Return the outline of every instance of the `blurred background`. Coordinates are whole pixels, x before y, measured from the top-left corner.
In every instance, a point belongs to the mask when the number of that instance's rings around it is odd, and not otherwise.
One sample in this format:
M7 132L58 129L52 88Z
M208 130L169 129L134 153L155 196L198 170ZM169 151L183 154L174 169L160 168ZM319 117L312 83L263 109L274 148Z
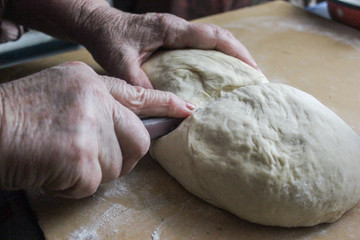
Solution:
M174 14L185 19L189 20L206 16L227 11L241 8L264 3L271 0L156 0L152 1L146 0L113 0L112 3L114 7L121 9L128 12L140 13L153 12L165 12ZM318 3L326 0L288 0L292 4L304 8L316 5Z

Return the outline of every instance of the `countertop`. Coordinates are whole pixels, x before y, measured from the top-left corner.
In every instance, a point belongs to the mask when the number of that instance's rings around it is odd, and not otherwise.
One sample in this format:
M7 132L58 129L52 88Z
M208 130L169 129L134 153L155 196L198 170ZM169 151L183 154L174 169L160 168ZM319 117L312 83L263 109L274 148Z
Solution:
M247 222L227 212L212 206L193 196L185 190L154 161L147 155L131 173L109 184L102 185L96 194L91 197L80 200L68 200L42 196L36 192L29 192L28 196L31 207L34 211L44 234L47 239L220 239L360 239L360 208L359 204L348 212L337 222L308 228L283 228L267 227ZM238 10L197 20L194 22L211 23L227 28L248 48L267 77L273 82L279 82L291 85L311 94L335 112L360 135L360 32L340 24L319 17L283 2L273 2L264 5ZM3 81L14 79L66 61L75 60L84 61L100 73L104 72L94 61L86 50L80 50L0 70Z

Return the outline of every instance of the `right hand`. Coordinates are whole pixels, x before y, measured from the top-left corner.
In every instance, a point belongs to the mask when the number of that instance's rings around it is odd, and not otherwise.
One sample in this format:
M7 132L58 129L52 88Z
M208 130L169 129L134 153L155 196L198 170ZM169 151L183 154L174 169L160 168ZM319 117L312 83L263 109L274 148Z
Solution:
M12 1L7 10L6 16L12 21L30 28L42 31L54 36L78 42L86 47L98 63L111 75L122 79L133 85L141 86L147 88L152 88L152 84L141 68L142 64L156 51L160 48L175 49L193 48L198 49L214 49L239 59L259 70L254 60L246 48L227 30L215 25L196 23L191 23L174 15L161 13L135 14L126 13L111 7L107 1L101 0L47 0L45 5L43 0L36 0Z
M129 83L147 88L152 88L150 81L141 68L141 64L145 62L154 52L160 48L173 49L193 48L198 49L212 49L217 50L241 60L258 70L259 68L245 46L236 39L231 32L218 26L209 24L191 23L185 20L170 14L150 13L141 15L125 13L113 8L102 6L90 11L82 12L77 30L78 35L77 40L85 46L90 52L98 63L110 74L123 79ZM92 3L100 4L100 0L93 0Z
M135 114L158 116L186 117L191 114L192 106L171 93L145 89L128 85L122 80L109 77L100 76L84 63L73 62L60 65L12 82L0 85L1 108L0 115L0 188L5 190L28 189L42 189L63 197L80 198L93 194L101 183L110 181L130 171L141 157L145 155L148 150L150 142L149 136L141 121Z

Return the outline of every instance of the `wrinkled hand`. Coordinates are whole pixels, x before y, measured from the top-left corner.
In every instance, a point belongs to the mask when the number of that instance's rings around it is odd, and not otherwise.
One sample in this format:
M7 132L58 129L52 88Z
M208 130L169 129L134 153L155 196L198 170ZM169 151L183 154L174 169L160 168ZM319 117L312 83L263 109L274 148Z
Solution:
M169 48L187 48L214 49L235 57L240 59L257 69L257 65L245 47L238 41L234 37L229 31L214 25L190 23L173 15L167 14L158 14L152 13L141 15L131 14L125 13L110 7L100 7L85 16L80 25L81 42L88 48L97 62L112 75L121 78L134 85L138 85L148 88L152 88L151 84L147 77L140 67L143 62L155 51L160 47Z
M0 111L0 189L12 190L19 189L43 189L61 196L79 198L93 194L101 182L108 182L130 171L141 157L148 151L150 141L149 135L139 119L135 114L180 117L185 117L191 114L191 106L173 94L154 90L147 90L140 87L133 87L118 79L100 76L84 63L73 62L60 65L12 82L0 85L1 107Z

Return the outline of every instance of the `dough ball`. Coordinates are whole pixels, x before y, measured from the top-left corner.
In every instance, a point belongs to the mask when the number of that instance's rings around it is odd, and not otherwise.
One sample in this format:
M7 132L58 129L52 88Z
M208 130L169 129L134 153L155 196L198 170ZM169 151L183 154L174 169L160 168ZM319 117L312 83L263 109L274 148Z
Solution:
M266 225L290 227L303 226L311 226L325 222L332 222L340 218L342 214L358 202L360 195L360 137L334 113L311 96L299 90L282 84L269 83L265 84L241 87L212 102L189 117L174 131L154 142L152 148L152 156L190 192L214 205L227 210L240 217L249 221ZM189 82L191 73L184 69L190 77L184 79ZM225 81L230 82L230 77L225 77ZM209 68L218 68L210 64ZM180 65L180 74L184 66Z
M212 99L216 99L222 96L225 92L230 92L234 89L245 85L256 84L268 82L265 76L245 63L233 57L229 56L217 51L209 50L175 50L171 51L164 51L155 55L142 66L143 69L149 78L155 89L173 92L180 97L191 102L198 107L203 107L206 103Z

